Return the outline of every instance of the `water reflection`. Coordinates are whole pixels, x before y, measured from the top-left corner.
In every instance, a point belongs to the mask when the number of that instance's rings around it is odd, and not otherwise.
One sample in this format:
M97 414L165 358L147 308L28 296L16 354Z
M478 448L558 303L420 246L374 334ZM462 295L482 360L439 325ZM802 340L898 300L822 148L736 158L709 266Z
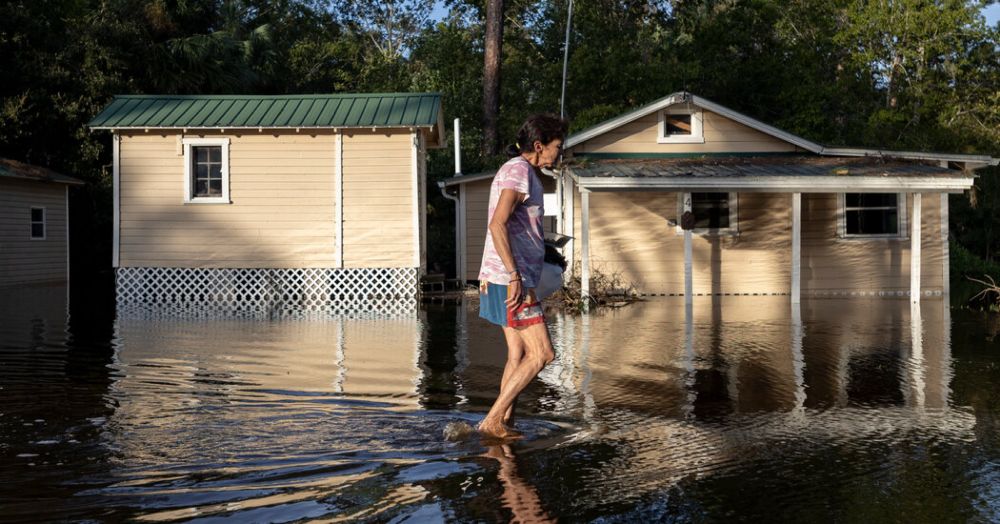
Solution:
M792 520L892 520L901 513L920 520L989 520L1000 517L1000 495L993 484L1000 475L1000 354L966 316L957 320L953 345L951 311L932 299L913 307L905 300L823 299L792 306L785 297L708 297L685 305L682 298L663 298L589 316L552 315L550 327L558 359L520 396L518 426L529 438L503 447L489 447L474 439L449 443L441 435L449 422L476 423L495 397L506 356L501 331L480 320L471 306L426 306L415 317L391 319L310 318L281 320L122 316L115 321L88 316L57 290L2 296L1 432L3 461L1 494L5 515L58 519L291 521L497 520L724 520L736 518Z
M513 515L509 522L533 522L544 523L557 522L547 512L544 508L536 487L527 482L518 472L517 459L510 445L492 445L487 448L486 456L497 461L499 465L497 476L503 487L503 492L501 500L505 508L509 509Z

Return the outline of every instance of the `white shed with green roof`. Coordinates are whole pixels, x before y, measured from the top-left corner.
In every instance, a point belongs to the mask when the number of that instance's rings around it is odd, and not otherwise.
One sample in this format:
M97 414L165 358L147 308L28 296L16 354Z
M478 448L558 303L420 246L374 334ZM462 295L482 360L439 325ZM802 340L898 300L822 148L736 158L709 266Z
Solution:
M114 256L120 305L219 307L255 310L291 309L384 312L412 308L426 260L425 207L427 149L443 145L443 116L439 94L340 94L334 95L118 96L90 122L91 129L111 131L113 138L114 192Z

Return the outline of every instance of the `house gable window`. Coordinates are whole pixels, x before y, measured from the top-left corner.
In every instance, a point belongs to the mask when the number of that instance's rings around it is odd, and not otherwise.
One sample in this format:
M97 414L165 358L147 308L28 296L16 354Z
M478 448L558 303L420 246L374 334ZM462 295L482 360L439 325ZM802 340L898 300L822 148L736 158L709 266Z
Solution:
M46 240L46 211L44 207L30 207L30 240Z
M678 200L677 221L676 231L680 234L683 230L680 225L680 218L683 213L685 199L691 199L691 209L695 219L693 233L706 235L721 234L736 234L738 230L738 201L736 193L722 192L694 192L692 193L681 193Z
M189 138L183 139L184 159L185 166L184 173L184 203L219 203L226 204L230 203L229 192L229 138Z
M845 193L840 195L840 219L839 228L840 236L844 238L902 238L906 236L906 224L905 209L906 195L902 193Z
M659 112L658 143L666 144L673 143L704 143L703 128L703 112L696 108L685 108L668 108Z

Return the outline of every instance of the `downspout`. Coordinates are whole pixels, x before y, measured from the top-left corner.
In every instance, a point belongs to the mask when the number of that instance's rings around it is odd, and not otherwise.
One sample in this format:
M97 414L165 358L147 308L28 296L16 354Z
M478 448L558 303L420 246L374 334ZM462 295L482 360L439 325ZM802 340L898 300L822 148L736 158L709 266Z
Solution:
M464 282L464 269L461 265L463 256L462 237L462 227L464 227L460 220L461 216L461 199L448 193L444 180L437 182L442 195L447 199L455 202L455 228L456 278ZM460 121L457 117L454 121L454 152L455 176L461 176L460 139Z

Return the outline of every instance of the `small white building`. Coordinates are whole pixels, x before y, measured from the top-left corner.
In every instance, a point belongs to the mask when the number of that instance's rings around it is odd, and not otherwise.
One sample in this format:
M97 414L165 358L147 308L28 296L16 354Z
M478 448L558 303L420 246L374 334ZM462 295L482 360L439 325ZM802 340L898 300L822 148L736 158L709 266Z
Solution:
M42 167L7 159L0 159L0 286L24 284L69 282L69 187L83 185L82 181Z

